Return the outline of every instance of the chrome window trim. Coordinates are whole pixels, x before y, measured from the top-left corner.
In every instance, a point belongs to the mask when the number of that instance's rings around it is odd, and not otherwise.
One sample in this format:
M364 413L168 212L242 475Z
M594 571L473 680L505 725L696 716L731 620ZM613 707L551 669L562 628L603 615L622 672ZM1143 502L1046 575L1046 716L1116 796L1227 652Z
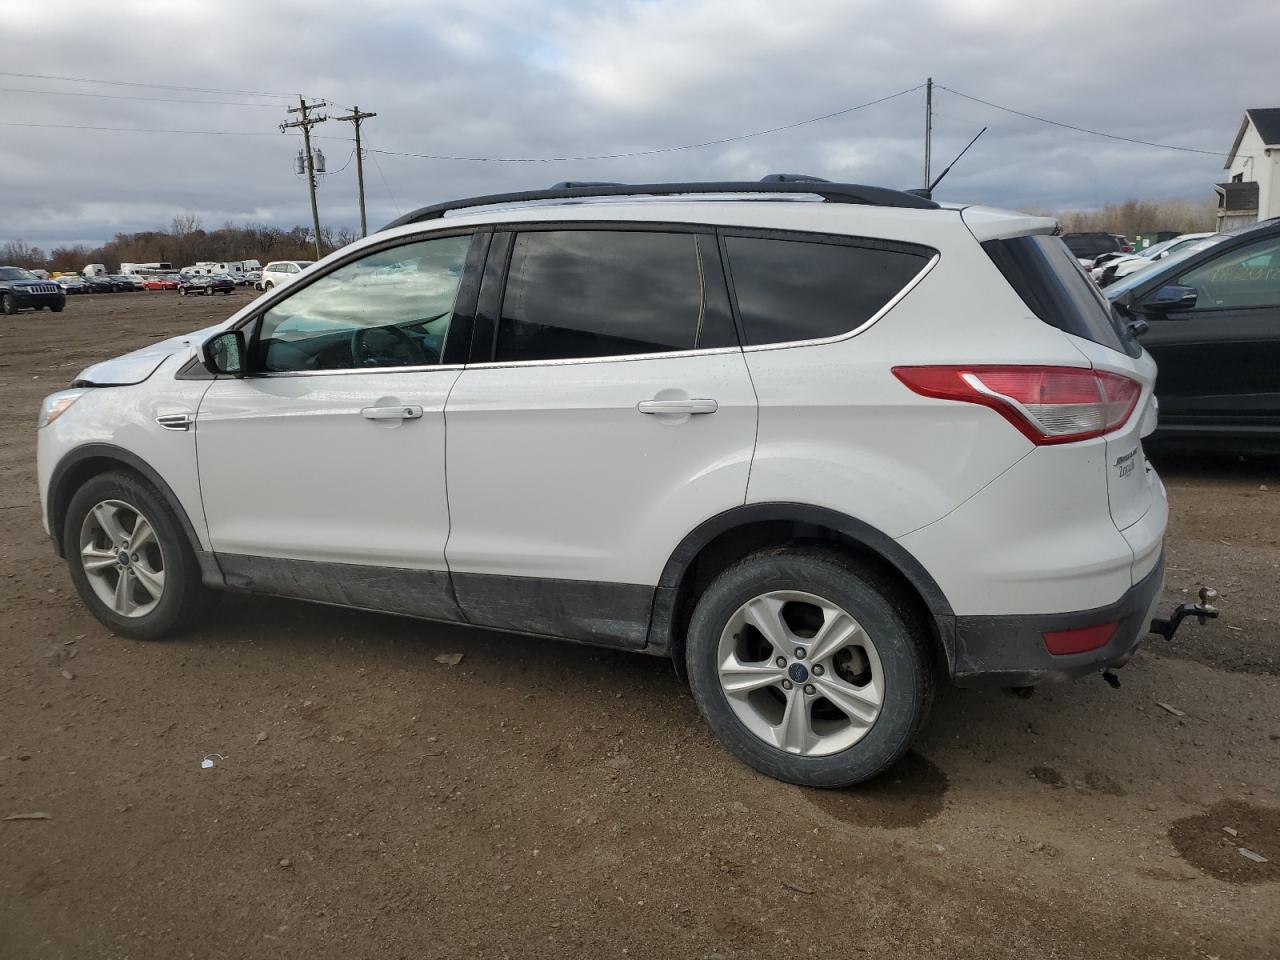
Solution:
M868 329L882 318L921 282L932 270L941 258L941 253L935 252L933 256L909 282L866 321L849 331L827 337L789 341L782 341L742 347L744 353L800 347L815 346L840 342L854 337Z
M695 350L670 351L591 357L534 360L473 363L465 365L467 370L518 367L549 366L610 362L618 362L690 357L737 353L742 353L742 348L735 346Z
M443 364L437 365L396 366L349 368L317 370L260 372L242 378L247 380L277 378L352 375L418 373L453 370L458 371L466 368L466 364Z

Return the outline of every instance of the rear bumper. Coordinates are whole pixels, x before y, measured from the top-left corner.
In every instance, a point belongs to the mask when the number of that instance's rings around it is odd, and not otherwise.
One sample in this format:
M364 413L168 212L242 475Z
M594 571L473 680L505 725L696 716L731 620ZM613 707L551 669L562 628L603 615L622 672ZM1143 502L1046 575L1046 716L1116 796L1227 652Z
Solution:
M1073 679L1126 663L1148 633L1151 616L1163 588L1165 564L1162 552L1153 569L1115 603L1085 611L1046 615L978 616L958 616L955 620L955 656L954 683L961 687L1021 687L1052 681ZM1048 652L1042 634L1117 621L1119 625L1106 645L1083 653L1058 656Z

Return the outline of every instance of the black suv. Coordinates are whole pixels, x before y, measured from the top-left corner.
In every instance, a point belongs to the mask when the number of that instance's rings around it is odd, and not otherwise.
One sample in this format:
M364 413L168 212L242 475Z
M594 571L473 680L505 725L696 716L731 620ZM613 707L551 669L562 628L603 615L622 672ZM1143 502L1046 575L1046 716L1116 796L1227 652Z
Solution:
M180 277L178 291L182 295L212 295L216 293L231 294L235 288L235 281L230 277L223 274L206 275L202 274L191 274Z
M1159 425L1154 439L1194 441L1197 446L1225 448L1237 452L1280 451L1280 217L1236 231L1208 247L1192 246L1105 288L1105 293L1125 320L1141 332L1141 342L1158 364Z
M65 305L66 295L58 284L49 280L42 280L26 270L15 266L0 266L0 312L7 315L15 314L22 308L30 307L38 310L47 307L54 312L62 312Z
M1077 259L1091 261L1102 254L1123 252L1125 244L1114 235L1103 232L1082 232L1065 234L1062 239Z

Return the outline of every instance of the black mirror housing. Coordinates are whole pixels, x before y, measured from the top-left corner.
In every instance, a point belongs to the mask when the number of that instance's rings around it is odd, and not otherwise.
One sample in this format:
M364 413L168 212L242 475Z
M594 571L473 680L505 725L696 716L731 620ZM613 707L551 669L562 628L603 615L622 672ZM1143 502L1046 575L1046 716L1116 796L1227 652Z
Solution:
M1190 309L1195 306L1198 298L1198 292L1195 288L1176 284L1170 284L1159 288L1153 294L1142 301L1141 306L1144 311L1160 313L1176 310Z
M218 333L201 345L200 353L203 366L212 374L241 378L245 376L246 343L243 331L238 329Z

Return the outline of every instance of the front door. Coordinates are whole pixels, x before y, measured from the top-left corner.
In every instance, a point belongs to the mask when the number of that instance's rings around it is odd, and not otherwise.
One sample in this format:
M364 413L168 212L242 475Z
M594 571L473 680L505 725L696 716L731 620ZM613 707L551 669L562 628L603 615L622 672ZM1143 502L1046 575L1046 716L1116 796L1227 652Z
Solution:
M249 375L242 379L220 379L209 388L198 411L196 433L201 489L211 542L229 584L248 589L432 617L457 618L443 557L449 526L444 467L444 405L462 366L444 363L451 336L470 338L469 323L455 323L455 303L472 239L466 234L403 242L346 263L278 298L249 328Z
M495 237L477 319L478 361L463 371L448 401L448 480L452 527L447 553L459 605L472 623L628 647L644 645L655 584L675 545L701 521L744 502L756 427L755 396L733 326L714 236L656 226L648 230L531 228Z
M1150 328L1141 341L1157 362L1161 432L1176 435L1179 431L1247 433L1280 431L1280 280L1280 237L1273 237L1233 248L1188 270L1173 282L1197 290L1197 302L1191 310L1146 315Z

